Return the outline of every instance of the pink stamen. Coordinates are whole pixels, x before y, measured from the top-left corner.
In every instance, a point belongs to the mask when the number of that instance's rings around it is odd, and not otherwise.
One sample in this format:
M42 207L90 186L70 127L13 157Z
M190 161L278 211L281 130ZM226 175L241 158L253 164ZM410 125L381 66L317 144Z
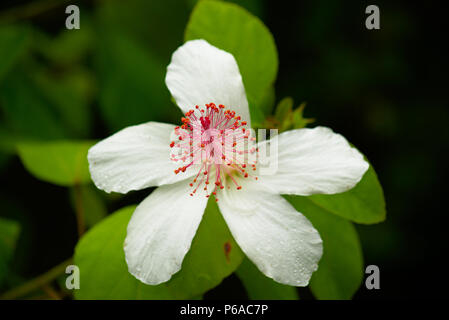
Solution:
M171 160L186 162L188 158L192 159L189 163L174 170L175 174L186 171L193 163L201 164L199 170L190 186L196 188L189 194L194 195L200 186L204 184L204 188L206 192L211 172L215 173L214 188L212 192L216 199L217 189L224 189L223 182L228 176L238 190L242 189L233 175L238 175L244 179L250 176L245 169L250 164L252 170L256 171L256 163L243 163L238 159L244 156L258 152L258 148L251 148L247 150L249 140L253 142L255 138L248 139L251 132L245 128L247 122L242 120L240 116L236 116L235 111L228 109L222 104L217 106L213 103L208 103L204 108L197 105L186 113L181 119L182 125L175 128L175 134L177 138L170 142L170 147L180 151L178 155L171 154Z

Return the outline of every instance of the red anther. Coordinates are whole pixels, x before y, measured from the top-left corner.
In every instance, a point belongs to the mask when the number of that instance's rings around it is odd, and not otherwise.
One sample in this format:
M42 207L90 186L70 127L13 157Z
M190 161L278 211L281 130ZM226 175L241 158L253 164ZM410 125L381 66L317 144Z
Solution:
M204 148L205 146L206 145L202 143L201 146L201 148Z
M194 107L197 109L199 109L199 106L197 105Z
M221 184L220 189L224 189L224 186L222 185Z
M206 175L207 175L207 171L204 171L203 174Z
M225 106L221 104L219 104L219 108L223 108L221 109L225 108Z
M174 148L175 143L173 140L170 144L171 149L173 146Z
M211 193L215 196L216 194L215 190L214 192Z
M221 157L223 160L226 159L225 155L221 155L223 156Z
M246 168L246 164L242 164L242 168Z
M248 177L248 173L245 173L244 176L246 179Z
M190 196L193 196L193 193L190 193Z
M218 198L215 198L215 201L218 202Z
M205 184L208 185L209 183L209 181L206 181Z
M242 188L243 187L239 186L238 185L237 190L241 190Z
M193 187L193 183L188 184L191 186L189 187Z
M183 140L182 136L179 136L179 140Z
M235 147L236 145L236 141L235 143L234 141L232 146Z
M242 121L241 123L242 125L246 125L248 123L246 121Z
M219 180L218 182L217 180L215 183L216 186L219 186L220 184Z

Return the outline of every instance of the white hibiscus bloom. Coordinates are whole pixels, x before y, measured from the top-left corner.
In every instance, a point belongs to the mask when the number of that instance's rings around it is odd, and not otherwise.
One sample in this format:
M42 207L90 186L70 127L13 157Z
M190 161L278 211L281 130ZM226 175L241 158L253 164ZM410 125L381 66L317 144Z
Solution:
M151 122L126 128L93 146L88 153L91 176L97 187L107 192L127 192L159 185L136 209L129 223L124 248L129 272L146 284L156 285L167 281L179 270L202 218L211 192L218 200L218 206L235 239L248 258L267 276L281 283L294 286L306 286L322 255L322 239L310 222L284 199L281 194L309 195L318 193L331 194L345 191L355 186L369 166L360 153L349 145L345 138L327 128L302 129L285 132L278 136L278 169L275 175L259 176L255 163L244 162L245 156L257 149L251 146L247 152L244 146L253 143L249 136L250 120L247 97L237 63L232 55L211 45L203 40L194 40L186 43L175 51L167 71L166 80L167 87L185 115L182 126ZM226 137L226 132L238 132L231 141L222 142L218 137Z

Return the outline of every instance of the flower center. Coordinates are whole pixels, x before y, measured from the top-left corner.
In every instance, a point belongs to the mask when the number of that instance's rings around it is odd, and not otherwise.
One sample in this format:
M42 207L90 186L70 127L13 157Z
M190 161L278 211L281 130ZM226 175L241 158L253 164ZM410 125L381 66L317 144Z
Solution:
M221 104L217 106L213 103L208 103L204 108L197 105L194 109L188 111L182 119L182 125L175 128L174 133L174 138L169 145L172 149L171 160L175 162L182 162L182 166L175 170L175 174L186 171L189 167L195 164L199 166L198 172L190 185L193 189L189 195L193 196L201 186L209 198L208 188L210 183L214 181L212 193L217 201L217 189L231 188L233 184L238 191L243 187L238 183L238 179L251 177L257 180L253 173L256 171L257 155L258 150L255 146L256 138L251 136L251 130L246 129L247 122L242 120L235 112Z

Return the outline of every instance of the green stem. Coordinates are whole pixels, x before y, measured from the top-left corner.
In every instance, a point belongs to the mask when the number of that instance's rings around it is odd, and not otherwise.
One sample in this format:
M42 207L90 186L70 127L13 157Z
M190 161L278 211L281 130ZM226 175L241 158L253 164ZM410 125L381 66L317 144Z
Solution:
M26 296L28 294L38 289L42 286L56 279L57 277L65 272L67 266L73 263L72 257L69 259L54 267L45 273L17 287L12 289L0 296L0 300L11 300Z
M81 237L85 231L85 220L84 213L83 200L81 186L80 184L75 184L74 188L75 200L75 206L77 225L78 233L79 237Z

